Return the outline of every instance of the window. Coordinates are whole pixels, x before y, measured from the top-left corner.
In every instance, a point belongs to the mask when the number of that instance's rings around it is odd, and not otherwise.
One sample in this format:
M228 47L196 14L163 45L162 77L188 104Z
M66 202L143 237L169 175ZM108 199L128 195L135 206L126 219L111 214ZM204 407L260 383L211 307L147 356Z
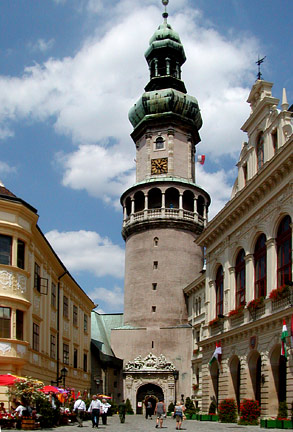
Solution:
M152 286L153 290L157 290L157 283L153 283Z
M77 306L73 305L73 325L76 326L78 325L78 310Z
M117 380L116 382L115 380L113 384L115 389L116 387L117 389L118 385Z
M263 166L264 162L264 145L263 134L261 133L258 138L257 143L256 149L257 161L257 168L258 170Z
M64 343L63 344L63 363L67 365L69 365L69 345Z
M164 141L163 136L162 138L161 136L157 138L155 144L155 149L158 150L164 149L165 145L164 146Z
M154 246L157 247L159 242L159 238L157 237L155 237L153 241L154 242Z
M63 316L67 318L68 318L68 297L64 296L63 297Z
M198 299L196 299L195 304L195 313L197 317L198 314Z
M278 229L276 242L277 244L277 286L278 288L288 284L288 283L292 281L292 231L290 226L291 222L291 218L287 214L282 220L280 224Z
M198 313L201 314L201 298L199 298L198 303Z
M83 360L83 371L86 372L87 372L87 355L88 354L84 353Z
M23 340L23 336L24 318L24 312L20 310L17 309L16 312L16 339L21 340Z
M56 284L52 282L51 287L51 307L52 305L55 309L56 307Z
M158 261L154 261L153 264L153 269L157 269L158 267Z
M272 137L272 141L274 153L276 153L276 152L278 148L278 139L277 128L276 130L272 132L271 137Z
M33 324L33 350L38 351L39 351L39 340L40 328L38 324L34 323Z
M255 298L266 297L266 240L266 236L263 234L261 234L258 239L256 243L254 254L255 281Z
M17 267L24 269L25 259L25 243L21 240L18 239L17 244Z
M6 307L0 307L0 337L3 338L10 338L11 336L11 329L10 331L11 325L11 312L10 308Z
M87 332L88 330L88 317L85 313L84 315L84 332Z
M56 359L56 336L52 334L51 333L50 340L50 356L51 358Z
M40 277L40 266L36 263L35 262L34 277L34 287L39 293L40 291L40 284L41 286L40 282L41 278Z
M223 315L223 278L224 280L223 270L222 266L220 266L217 272L216 277L216 316L221 315Z
M238 307L242 305L245 305L245 252L242 248L241 250L238 254L236 260L235 272L236 286L236 307Z
M156 312L156 306L152 306L152 312Z
M78 367L78 351L75 347L74 349L74 356L73 363L73 367L76 368Z
M153 340L151 346L153 350L154 347L154 342Z
M0 264L9 265L11 265L11 260L12 242L12 238L9 236L4 235L0 235Z

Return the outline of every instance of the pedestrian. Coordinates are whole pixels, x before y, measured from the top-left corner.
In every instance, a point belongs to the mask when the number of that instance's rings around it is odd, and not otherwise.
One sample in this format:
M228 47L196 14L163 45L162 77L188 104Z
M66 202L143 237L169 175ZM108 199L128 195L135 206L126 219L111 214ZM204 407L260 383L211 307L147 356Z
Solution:
M108 411L111 406L106 400L107 399L102 399L101 408L101 414L103 426L107 424L107 417Z
M92 424L92 428L96 427L97 428L98 428L100 412L101 412L101 403L99 399L98 400L96 395L94 395L93 394L91 403L87 411L91 413Z
M149 398L146 403L146 418L147 420L149 416L152 421L152 417L153 409L152 404L150 400Z
M160 423L160 428L162 428L163 422L164 417L166 413L166 407L164 401L164 399L160 399L159 402L156 403L155 412L157 418L156 421L156 426L154 427L158 428Z
M83 401L81 396L79 396L75 402L73 407L75 414L76 412L76 416L78 423L78 427L83 427L83 416L86 409L86 406L84 401Z
M120 421L121 423L125 423L126 407L125 401L124 398L120 404L119 404L118 408Z
M174 414L176 421L176 430L181 430L182 420L183 422L183 416L185 409L185 408L182 402L180 401L178 402L177 402L174 408Z

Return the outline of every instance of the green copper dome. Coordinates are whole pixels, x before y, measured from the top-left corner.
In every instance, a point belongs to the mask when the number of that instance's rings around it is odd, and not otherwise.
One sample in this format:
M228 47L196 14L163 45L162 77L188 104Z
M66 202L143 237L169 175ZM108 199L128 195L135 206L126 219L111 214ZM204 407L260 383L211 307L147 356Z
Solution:
M172 49L177 51L177 56L179 56L181 66L185 61L186 59L183 46L180 39L178 33L174 31L170 25L166 22L165 22L159 26L157 30L151 38L149 43L149 47L145 53L145 56L148 62L153 52L153 51L165 49Z
M161 90L145 92L135 105L129 110L129 119L135 129L142 121L159 116L161 117L165 114L169 115L174 114L182 117L193 123L193 124L198 131L202 125L202 121L197 100L193 97L171 88Z

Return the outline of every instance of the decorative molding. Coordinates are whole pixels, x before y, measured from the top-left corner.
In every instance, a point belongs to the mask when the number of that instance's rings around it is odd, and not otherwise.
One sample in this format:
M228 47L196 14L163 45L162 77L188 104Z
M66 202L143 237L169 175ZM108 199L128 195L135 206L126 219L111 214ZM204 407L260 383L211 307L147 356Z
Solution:
M150 353L143 359L140 355L132 361L127 362L123 370L128 372L135 371L133 372L139 371L143 372L146 371L152 371L156 372L163 371L175 371L176 369L173 363L167 361L165 356L162 354L158 357L151 353Z
M11 343L7 343L1 342L0 345L0 352L2 352L2 354L5 354L11 351Z

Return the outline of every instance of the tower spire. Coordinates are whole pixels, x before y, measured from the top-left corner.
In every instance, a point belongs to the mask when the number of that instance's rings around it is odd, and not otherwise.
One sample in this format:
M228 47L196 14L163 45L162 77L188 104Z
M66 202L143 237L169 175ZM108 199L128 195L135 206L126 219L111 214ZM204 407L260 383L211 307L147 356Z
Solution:
M164 23L167 24L168 13L167 10L167 6L169 2L169 0L162 0L162 4L164 5L165 9L165 10L162 15L164 19Z

